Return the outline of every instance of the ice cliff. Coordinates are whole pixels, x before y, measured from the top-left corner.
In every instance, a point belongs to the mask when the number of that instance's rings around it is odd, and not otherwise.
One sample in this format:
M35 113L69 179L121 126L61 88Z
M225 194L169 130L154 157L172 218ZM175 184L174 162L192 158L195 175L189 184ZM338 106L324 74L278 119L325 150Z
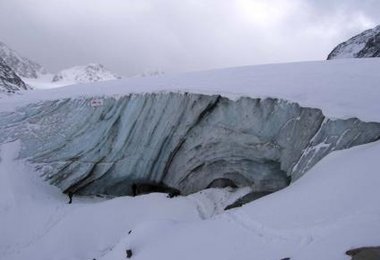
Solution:
M180 190L186 194L204 189L216 180L225 179L232 181L237 186L250 186L258 192L279 190L300 177L309 169L330 152L374 141L380 139L380 123L365 123L355 118L343 120L326 118L319 109L305 107L279 99L259 99L244 97L237 100L232 100L218 95L208 95L185 93L149 93L124 95L120 97L86 98L68 98L31 104L18 108L15 112L0 112L0 143L20 139L23 145L20 157L25 158L39 170L45 179L66 192L70 191L82 194L101 194L120 195L131 194L131 184L136 183L153 182L162 183Z

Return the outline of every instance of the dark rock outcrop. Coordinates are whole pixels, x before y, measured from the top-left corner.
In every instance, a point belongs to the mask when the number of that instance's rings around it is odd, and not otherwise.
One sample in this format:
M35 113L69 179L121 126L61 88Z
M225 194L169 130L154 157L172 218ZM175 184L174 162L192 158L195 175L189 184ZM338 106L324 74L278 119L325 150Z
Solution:
M346 252L346 254L352 257L351 259L354 260L379 260L380 258L380 247L363 247L361 248L353 249Z
M6 65L2 59L0 57L0 93L4 93L9 94L15 93L21 90L25 90L30 89L16 74L10 67Z
M243 205L258 199L268 195L272 193L273 192L269 192L263 191L265 192L256 192L254 191L240 198L231 204L226 207L225 210L233 209L234 208L243 206Z

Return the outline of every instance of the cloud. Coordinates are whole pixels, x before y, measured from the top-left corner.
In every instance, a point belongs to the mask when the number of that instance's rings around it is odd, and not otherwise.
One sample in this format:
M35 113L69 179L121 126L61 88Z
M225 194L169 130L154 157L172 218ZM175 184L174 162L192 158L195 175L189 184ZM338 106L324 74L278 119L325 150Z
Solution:
M375 10L380 10L380 1L373 0L249 0L95 0L1 0L0 5L0 33L2 40L22 53L40 62L51 70L56 70L73 65L99 61L120 74L130 75L149 69L159 69L170 72L194 70L274 62L282 62L302 60L324 59L328 53L336 44L361 31L380 23L380 18Z

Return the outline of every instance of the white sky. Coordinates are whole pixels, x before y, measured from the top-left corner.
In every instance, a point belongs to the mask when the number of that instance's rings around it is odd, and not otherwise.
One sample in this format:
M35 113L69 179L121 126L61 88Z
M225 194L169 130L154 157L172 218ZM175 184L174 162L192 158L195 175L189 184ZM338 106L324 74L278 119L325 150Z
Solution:
M148 70L158 69L168 72L176 72L253 64L325 59L330 51L339 43L367 28L371 28L380 23L380 0L374 0L142 0L0 0L0 40L6 43L20 53L40 63L49 70L54 72L63 68L97 61L121 75L131 75Z

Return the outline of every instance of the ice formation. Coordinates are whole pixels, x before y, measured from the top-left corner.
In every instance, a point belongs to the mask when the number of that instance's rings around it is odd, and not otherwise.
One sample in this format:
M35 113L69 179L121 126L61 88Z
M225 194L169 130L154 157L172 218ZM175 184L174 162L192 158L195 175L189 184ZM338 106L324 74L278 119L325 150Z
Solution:
M279 190L298 178L330 152L374 141L380 139L380 123L363 122L355 118L342 120L326 118L319 109L303 107L285 100L268 98L264 99L243 97L235 101L219 95L209 95L185 93L147 93L125 95L118 98L111 97L85 98L68 98L31 104L19 108L14 112L4 112L0 114L0 143L20 139L23 145L20 157L25 158L39 170L44 178L64 191L88 195L93 194L126 195L131 194L132 183L147 182L161 183L180 190L184 195L204 189L217 180L228 180L240 187L249 186L258 192L267 192Z

